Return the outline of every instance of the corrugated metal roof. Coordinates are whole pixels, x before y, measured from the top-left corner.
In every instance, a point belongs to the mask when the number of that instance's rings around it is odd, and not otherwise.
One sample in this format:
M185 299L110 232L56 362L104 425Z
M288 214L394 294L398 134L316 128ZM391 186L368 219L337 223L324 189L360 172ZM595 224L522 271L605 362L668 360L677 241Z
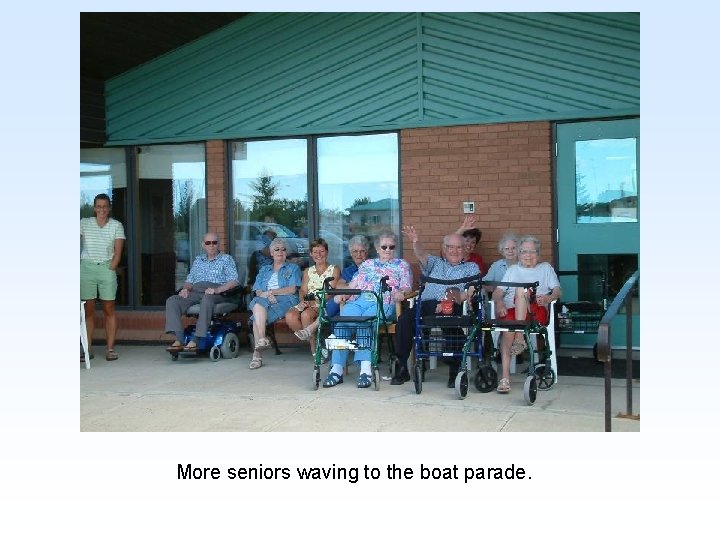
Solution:
M267 14L256 13L109 81L107 88L108 137L111 143L119 144L382 130L423 126L639 115L639 13L313 13Z

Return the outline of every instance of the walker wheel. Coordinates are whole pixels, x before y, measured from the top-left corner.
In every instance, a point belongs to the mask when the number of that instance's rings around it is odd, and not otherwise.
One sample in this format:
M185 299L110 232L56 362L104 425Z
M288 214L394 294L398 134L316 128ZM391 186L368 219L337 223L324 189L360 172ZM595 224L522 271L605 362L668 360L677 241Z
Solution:
M457 374L455 381L455 389L459 399L463 400L467 396L468 388L468 378L467 371L463 370Z
M496 388L498 383L497 372L489 363L481 363L481 364L475 377L474 383L477 390L482 393L486 393L490 392Z
M319 366L315 366L313 370L313 388L314 390L318 390L320 385L320 370Z
M222 355L220 348L216 346L212 346L209 352L209 357L211 361L219 361Z
M380 387L379 383L380 379L380 373L378 368L377 367L373 369L373 379L374 387L376 391L379 391Z
M556 381L556 374L554 370L545 364L540 364L535 367L534 373L537 379L537 386L538 390L545 391L550 389Z
M537 393L537 384L535 376L531 375L526 378L523 391L526 402L529 405L533 405L536 399Z
M422 391L422 380L423 376L422 369L422 360L417 358L414 367L414 383L416 394L420 394Z

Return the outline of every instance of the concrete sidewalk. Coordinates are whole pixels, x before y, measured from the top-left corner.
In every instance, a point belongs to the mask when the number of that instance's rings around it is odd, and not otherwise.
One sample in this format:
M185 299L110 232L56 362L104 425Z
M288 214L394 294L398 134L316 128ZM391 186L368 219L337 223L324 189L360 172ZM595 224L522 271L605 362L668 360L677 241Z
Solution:
M454 390L446 388L447 367L440 364L437 370L428 371L422 393L417 396L412 381L396 387L382 380L380 390L356 388L357 368L352 365L344 383L334 388L313 390L311 357L306 347L284 347L282 356L266 350L263 368L248 370L250 354L244 348L239 357L212 362L206 357L172 359L162 345L119 345L120 360L108 363L102 354L103 348L96 345L97 354L88 371L80 364L81 431L243 431L247 432L336 431L508 431L513 432L604 431L604 382L602 378L584 377L562 377L549 391L539 392L534 406L527 405L523 397L523 385L526 375L513 374L511 393L506 395L496 393L480 394L471 384L466 400L458 400ZM625 410L625 380L614 379L612 391L613 415ZM612 418L612 431L640 431L640 421ZM633 400L635 415L641 410L639 381L634 381ZM388 363L380 363L381 376L388 375ZM322 376L326 375L328 366L322 366Z

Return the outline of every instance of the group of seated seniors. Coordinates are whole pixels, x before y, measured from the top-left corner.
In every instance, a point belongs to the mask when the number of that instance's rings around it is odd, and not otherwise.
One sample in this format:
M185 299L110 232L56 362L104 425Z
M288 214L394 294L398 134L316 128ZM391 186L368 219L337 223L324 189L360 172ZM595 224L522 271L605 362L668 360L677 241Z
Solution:
M311 339L317 326L316 321L319 314L319 302L315 293L323 288L326 279L331 277L330 286L335 287L340 277L340 270L337 266L328 263L329 248L327 242L319 237L310 244L310 254L315 264L304 270L300 290L300 300L298 304L290 308L285 316L288 326L300 340L310 340L310 347L311 353L314 357L316 344L315 340Z
M270 347L270 342L265 333L266 325L274 322L283 317L291 307L297 304L299 300L297 292L302 283L300 269L297 264L286 261L287 251L285 242L280 238L275 238L269 245L270 253L274 262L260 267L257 277L252 287L255 296L248 306L252 313L250 319L253 331L255 347L249 369L256 369L262 367L262 351Z
M435 279L450 280L478 276L480 271L476 263L464 261L465 245L462 237L459 233L448 234L443 238L442 257L431 255L425 251L413 226L404 226L403 233L412 243L414 253L419 263L423 274ZM391 382L392 385L399 385L410 380L407 361L410 354L415 333L415 307L410 309L404 310L398 319L396 327L396 352L398 359ZM457 289L456 285L451 286L435 283L427 283L420 299L421 316L439 313L440 301L446 297L448 289ZM459 368L460 359L446 359L450 369L448 387L453 387ZM461 302L466 299L467 292L461 289L460 294L455 296L454 300Z
M393 232L383 232L375 239L377 258L367 259L369 245L365 237L358 235L349 240L349 248L353 263L340 272L335 265L328 264L328 245L321 237L311 243L311 253L315 264L302 274L298 265L287 261L287 248L282 238L275 238L268 247L273 263L261 266L252 288L255 296L249 304L255 347L249 369L262 367L262 351L271 346L265 334L266 325L285 317L299 339L309 339L317 329L318 306L316 300L299 300L298 287L303 295L322 289L325 278L332 277L331 285L337 288L358 289L369 292L354 296L334 295L327 298L327 315L374 316L378 313L377 298L372 292L381 293L381 279L387 275L390 292L382 293L383 309L388 320L394 318L396 302L404 300L412 285L411 269L407 262L394 256L398 240ZM195 258L185 283L180 291L166 301L166 332L175 335L175 340L167 349L172 352L197 350L198 342L206 336L212 317L215 304L223 300L220 294L238 285L238 274L233 257L219 252L217 234L207 232L202 243L205 254ZM548 325L548 305L562 296L557 274L548 262L539 262L541 243L535 236L518 237L509 232L500 238L498 248L503 258L493 263L483 281L498 281L519 283L538 283L535 303L529 303L524 288L486 285L494 300L496 319L525 320L531 316L542 325ZM452 289L454 300L459 303L466 299L467 292L452 285L427 283L417 305L402 312L396 324L395 349L398 358L391 384L399 385L411 379L407 363L412 348L415 329L415 309L421 309L421 316L439 313L440 303ZM455 232L443 238L442 257L431 255L425 251L413 226L404 226L403 233L410 241L423 274L435 279L452 280L477 276L480 272L478 264L462 259L467 253L463 236ZM510 359L527 348L522 331L502 332L501 345L502 372L497 391L503 393L510 392ZM354 360L361 367L357 388L368 388L372 381L370 344L358 339L359 350L354 351ZM323 386L327 388L341 384L349 352L345 350L333 350L331 360L332 366ZM192 304L200 304L200 311L194 334L187 344L183 345L182 315ZM461 360L452 358L445 361L450 365L448 388L453 386ZM354 323L338 322L335 331L346 325L349 332Z
M357 274L346 286L350 289L358 289L369 292L354 296L334 295L332 301L342 304L340 316L374 316L378 314L377 297L372 292L381 293L381 279L387 277L387 284L392 290L381 295L383 311L388 318L395 317L395 303L404 299L404 295L411 290L412 281L410 266L406 261L395 257L395 250L397 246L397 236L391 232L379 233L374 244L378 255L377 259L368 259L361 263ZM354 352L354 362L358 364L360 373L357 383L357 388L369 388L372 382L371 351L373 344L366 336L358 336L357 341L360 348ZM333 350L331 356L331 369L322 386L326 388L335 386L343 382L343 375L349 352L345 350ZM337 337L344 337L345 331L351 334L354 324L337 322L334 331Z
M538 323L546 326L549 321L548 305L552 302L561 298L560 284L555 271L548 262L539 262L541 243L535 236L523 236L519 241L519 254L517 264L509 266L501 280L505 282L526 283L538 282L535 303L530 304L523 288L499 286L493 291L496 318L511 320L527 320L531 314ZM523 332L502 332L501 344L502 375L497 388L498 393L506 393L510 391L509 369L511 356L519 354L526 349L526 345Z

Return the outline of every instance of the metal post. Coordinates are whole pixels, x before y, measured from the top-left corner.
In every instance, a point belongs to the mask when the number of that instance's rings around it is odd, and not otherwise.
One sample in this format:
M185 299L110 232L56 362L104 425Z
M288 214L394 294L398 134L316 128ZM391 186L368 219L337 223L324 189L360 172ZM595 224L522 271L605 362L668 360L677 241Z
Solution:
M612 374L611 367L611 361L609 360L604 363L605 394L605 432L611 432L611 378Z
M604 363L604 386L605 408L605 432L611 432L611 379L612 375L611 364L611 330L609 322L600 322L598 329L597 348L598 360Z
M626 392L627 400L626 415L633 416L632 389L632 307L632 294L630 291L625 299L626 311Z

